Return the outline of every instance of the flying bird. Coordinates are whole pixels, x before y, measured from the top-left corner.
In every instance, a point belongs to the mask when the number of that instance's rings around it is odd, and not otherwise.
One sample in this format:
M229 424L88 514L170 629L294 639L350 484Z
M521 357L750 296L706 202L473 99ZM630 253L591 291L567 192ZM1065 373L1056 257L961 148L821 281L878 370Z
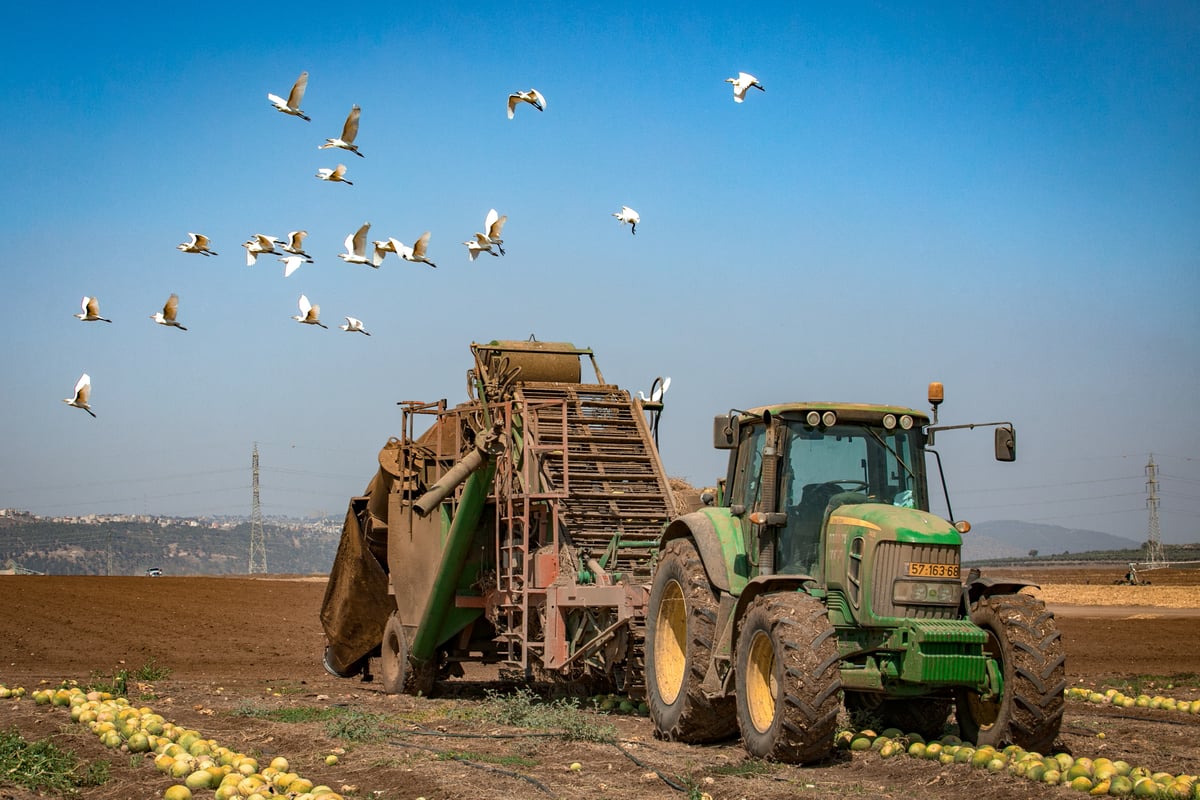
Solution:
M347 263L368 265L378 269L383 260L384 256L377 245L371 258L367 258L366 251L367 236L371 223L365 222L356 232L347 236L344 243L346 251L338 256Z
M462 243L467 247L470 260L474 261L479 254L485 252L497 257L500 255L492 249L493 245L489 239L484 234L476 233L474 239Z
M94 297L83 296L81 305L82 311L83 312L73 315L82 321L102 321L111 323L111 320L99 316L98 303L98 299Z
M277 259L285 265L284 270L284 277L287 278L299 268L303 263L312 263L312 260L298 255L285 256Z
M509 119L513 119L516 107L519 102L527 102L540 111L544 111L546 104L546 100L544 96L534 88L528 91L520 91L510 94L508 98L507 113Z
M363 155L354 143L358 131L360 111L360 107L355 103L350 111L345 123L341 137L336 139L326 139L326 143L318 146L318 149L339 148L352 152L363 158Z
M300 315L293 315L292 319L302 324L317 325L323 328L328 328L319 319L320 306L311 304L306 296L302 294L299 299L298 304Z
M179 299L178 295L173 293L168 299L161 312L157 312L150 317L157 323L163 325L177 328L183 331L188 329L176 321Z
M95 413L90 409L89 401L91 388L91 381L89 375L84 372L76 383L72 397L63 399L64 402L71 406L85 410L88 413L94 418L96 417Z
M392 240L395 251L399 256L405 260L416 263L424 263L435 269L437 265L428 259L425 254L431 236L430 231L425 231L414 244L411 248L404 245L398 241Z
M636 227L640 220L639 214L634 210L627 206L622 206L621 210L612 214L621 224L631 224L631 234L636 234Z
M274 249L276 244L279 241L276 237L259 234L253 234L251 238L241 245L247 249L247 266L253 266L256 262L258 256L270 254L275 255L283 255Z
M346 168L344 164L338 164L336 168L319 168L315 176L322 180L333 182L342 182L352 186L354 182L344 179Z
M749 88L754 87L765 92L765 89L755 76L744 72L739 72L738 77L725 79L725 82L731 83L733 87L733 98L736 103L742 103Z
M504 255L503 241L501 238L503 228L507 220L507 215L499 216L494 208L487 213L485 221L485 234L489 242L496 247L500 255Z
M190 241L177 245L177 249L186 253L198 253L207 256L214 256L218 254L209 248L209 238L205 235L189 232Z
M370 337L371 334L364 329L362 321L352 317L346 316L345 318L347 322L339 326L343 331L352 332L359 332Z
M312 262L312 257L303 250L303 242L309 233L305 230L298 230L289 232L286 243L280 243L281 249L290 254L302 257L310 263Z
M651 395L648 397L640 390L636 393L640 400L644 402L659 403L671 385L671 377L657 378L652 385Z
M304 114L300 108L306 88L308 77L308 72L304 71L299 76L292 88L286 101L282 98L272 93L267 94L268 99L277 110L283 113L299 117L309 122L311 118Z

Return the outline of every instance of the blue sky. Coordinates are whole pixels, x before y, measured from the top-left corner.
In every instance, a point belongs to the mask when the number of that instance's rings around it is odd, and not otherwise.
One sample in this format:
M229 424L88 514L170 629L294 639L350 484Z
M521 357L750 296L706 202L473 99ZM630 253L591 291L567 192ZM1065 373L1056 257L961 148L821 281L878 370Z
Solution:
M811 398L924 406L928 380L946 384L942 422L1012 420L1018 429L1019 461L996 465L985 431L962 432L939 440L958 516L978 521L1018 518L1145 538L1145 461L1156 454L1164 541L1200 541L1200 435L1193 423L1200 373L1200 13L1194 3L759 4L753 13L732 4L362 4L333 15L324 4L216 4L194 11L131 11L81 4L11 11L0 86L0 131L9 147L0 230L3 352L0 505L45 513L248 514L250 449L259 442L266 514L340 513L371 477L377 449L399 429L398 399L463 400L470 342L534 336L594 348L606 379L636 391L661 374L674 378L660 432L667 471L704 485L723 472L723 454L711 449L711 416L729 408ZM367 220L373 237L411 241L428 229L434 270L389 258L378 271L338 260L344 238ZM278 236L306 227L315 261L286 280L273 256L247 268L241 243L255 232ZM465 246L492 206L508 216L505 257L468 261ZM356 103L363 108L358 144L365 157L317 148ZM311 75L303 106L312 123L274 112L265 93L285 95L302 69ZM92 375L94 419L61 403L83 371ZM506 95L533 86L548 98L544 114L525 105L508 121ZM736 105L724 78L751 71L767 88ZM291 322L301 292L320 305L328 331ZM82 295L97 295L112 325L72 320ZM186 334L149 321L175 291ZM218 258L178 253L189 230L209 235ZM354 187L317 181L315 171L341 161ZM610 215L624 204L642 214L636 237ZM364 320L370 339L333 328L346 314Z

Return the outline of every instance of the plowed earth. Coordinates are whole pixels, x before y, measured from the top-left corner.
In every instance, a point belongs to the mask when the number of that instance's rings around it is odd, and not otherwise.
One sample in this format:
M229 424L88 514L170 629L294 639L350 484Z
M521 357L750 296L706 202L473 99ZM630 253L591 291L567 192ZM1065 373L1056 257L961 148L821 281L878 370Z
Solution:
M617 729L618 745L561 740L461 713L486 701L485 690L512 688L482 679L440 682L436 698L385 695L377 682L332 678L320 666L324 638L317 618L325 586L324 579L208 578L129 578L0 576L0 683L32 689L74 678L82 683L152 663L171 668L169 678L130 688L130 697L174 722L263 761L282 754L302 776L354 796L395 800L414 798L611 798L621 800L710 794L714 799L815 797L1042 798L1064 790L957 765L840 751L828 762L812 768L749 760L738 741L697 747L655 740L650 720L635 716L596 716ZM1068 605L1054 595L1056 585L1105 587L1105 598L1132 588L1111 585L1125 570L1117 566L1032 575L1043 587L1065 641L1069 682L1100 687L1115 681L1141 680L1145 692L1190 700L1200 698L1195 674L1200 663L1200 608L1154 607L1154 587L1200 585L1200 571L1152 572L1150 591L1137 592L1134 607L1082 605L1082 593L1067 591ZM1070 701L1056 751L1114 759L1173 773L1200 773L1200 716L1155 709L1118 709ZM158 772L148 760L104 748L85 726L72 723L65 710L36 705L28 698L0 701L0 731L15 727L29 740L48 738L86 761L109 761L110 780L78 792L81 799L158 798L174 781ZM232 713L249 709L318 708L337 705L385 716L391 731L385 739L364 744L331 737L322 722L281 723ZM0 800L25 800L43 795L18 787L0 773ZM346 750L334 766L326 766L324 757L338 746Z

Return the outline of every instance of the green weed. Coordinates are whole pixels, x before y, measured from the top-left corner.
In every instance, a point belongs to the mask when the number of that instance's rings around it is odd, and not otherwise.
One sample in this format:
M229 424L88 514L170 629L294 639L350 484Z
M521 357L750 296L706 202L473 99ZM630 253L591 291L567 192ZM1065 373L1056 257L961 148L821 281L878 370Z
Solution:
M72 754L57 747L48 739L32 742L25 740L14 727L7 732L0 732L0 773L5 779L31 790L42 791L46 790L67 794L75 794L79 788L102 785L109 778L109 765L107 761L99 761L88 764L81 762Z
M616 728L610 724L599 722L596 715L583 711L575 698L562 698L547 702L543 701L529 689L519 689L508 694L504 694L488 690L482 708L485 717L501 724L537 730L556 730L565 740L580 741L611 742L616 739Z

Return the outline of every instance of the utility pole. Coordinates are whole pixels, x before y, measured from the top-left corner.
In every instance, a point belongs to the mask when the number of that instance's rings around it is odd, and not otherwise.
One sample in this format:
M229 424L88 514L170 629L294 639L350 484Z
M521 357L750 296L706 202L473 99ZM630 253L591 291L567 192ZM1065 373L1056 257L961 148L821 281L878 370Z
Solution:
M1159 500L1157 492L1157 469L1151 453L1146 467L1148 495L1147 502L1149 513L1148 538L1146 544L1147 562L1150 569L1166 567L1167 563L1162 549L1158 505Z
M265 540L262 519L259 489L259 456L256 442L255 441L252 457L252 513L248 574L267 573L265 549Z

